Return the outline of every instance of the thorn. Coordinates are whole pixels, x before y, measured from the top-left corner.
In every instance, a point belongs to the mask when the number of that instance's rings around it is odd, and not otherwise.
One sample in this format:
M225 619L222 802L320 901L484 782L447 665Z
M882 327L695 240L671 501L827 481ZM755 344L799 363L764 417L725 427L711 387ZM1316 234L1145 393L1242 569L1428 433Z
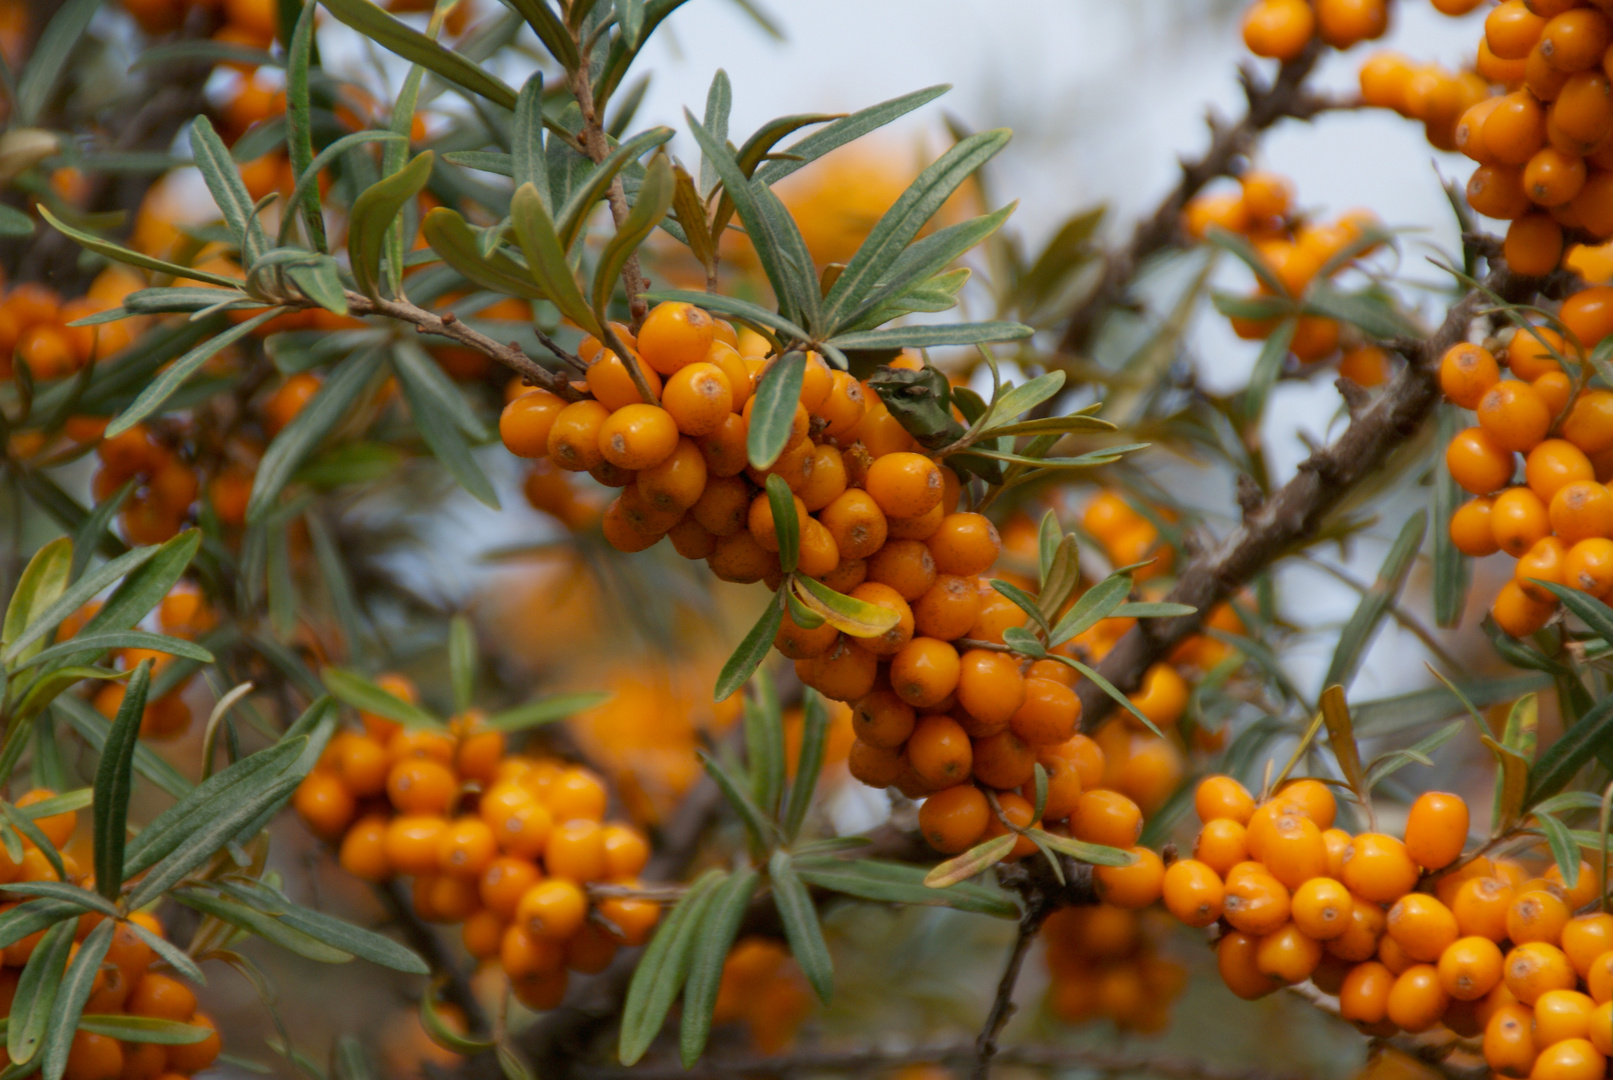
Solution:
M1313 457L1319 457L1323 455L1325 450L1324 445L1317 442L1315 438L1305 431L1302 430L1295 433Z
M1371 401L1371 395L1366 389L1350 378L1341 376L1335 380L1335 385L1344 400L1347 409L1352 419L1356 419Z
M1238 473L1236 480L1236 498L1245 518L1249 518L1263 506L1265 499L1264 494L1253 478L1246 474Z

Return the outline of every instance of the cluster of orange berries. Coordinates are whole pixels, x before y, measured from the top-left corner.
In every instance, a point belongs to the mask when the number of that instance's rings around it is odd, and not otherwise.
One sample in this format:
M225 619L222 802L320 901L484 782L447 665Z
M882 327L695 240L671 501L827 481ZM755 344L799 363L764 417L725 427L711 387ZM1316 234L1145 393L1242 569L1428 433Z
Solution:
M1297 58L1315 38L1340 51L1363 41L1379 38L1388 30L1390 0L1256 0L1245 11L1242 26L1244 44L1254 55L1288 61ZM1443 10L1463 4L1471 10L1480 0L1435 0L1435 5Z
M1359 243L1376 222L1368 211L1351 211L1332 223L1305 220L1295 212L1293 184L1285 177L1265 171L1250 171L1241 177L1235 190L1203 194L1190 201L1183 214L1183 229L1195 239L1203 239L1211 227L1218 227L1249 238L1265 266L1291 297L1300 297L1324 269L1330 276L1346 269L1348 262L1330 266L1347 248ZM1346 340L1338 320L1309 314L1298 318L1289 350L1300 362L1315 363L1339 354L1339 373L1363 386L1377 386L1389 378L1388 354L1370 343ZM1234 317L1230 321L1236 335L1247 340L1264 340L1276 330L1280 320ZM1260 281L1256 296L1271 296L1269 286Z
M90 327L69 327L67 323L119 306L128 292L144 287L144 282L132 272L116 267L102 271L94 280L84 296L64 301L55 291L40 283L24 282L5 292L0 300L0 378L13 378L16 358L23 360L35 382L59 379L76 373L94 358L105 359L126 347L133 339L140 324L129 319Z
M1359 73L1364 102L1428 120L1430 141L1442 149L1458 149L1479 164L1466 186L1468 203L1483 216L1510 221L1504 251L1509 266L1520 273L1540 275L1556 269L1564 256L1565 236L1585 232L1604 240L1613 236L1613 94L1608 78L1613 71L1613 26L1607 4L1582 0L1507 0L1489 11L1472 70L1455 74L1415 63L1394 53L1370 58ZM1464 2L1448 13L1461 14L1477 5Z
M781 1053L791 1046L801 1025L812 1012L814 999L799 967L784 944L773 938L753 936L737 940L725 961L713 1013L713 1023L743 1023L757 1052L768 1055Z
M216 1029L211 1017L197 1010L196 996L187 985L155 969L160 961L151 946L128 925L118 925L83 1010L86 1015L112 1014L162 1019ZM222 1048L216 1030L199 1042L175 1045L120 1041L112 1037L81 1030L73 1036L63 1080L160 1080L193 1074L211 1066ZM0 963L0 1016L9 1016L23 969L47 932L41 929L5 947ZM15 863L0 846L0 883L63 880L42 850L23 837L24 858ZM69 811L36 819L35 824L55 848L67 849L77 829L77 812ZM67 881L93 889L93 875L87 874L70 851L59 850ZM74 937L81 942L105 917L93 912L80 916ZM164 930L153 915L137 911L127 920L160 937ZM16 801L17 807L28 807L55 797L49 789L34 789ZM26 898L0 905L1 912Z
M1514 577L1500 589L1492 610L1496 622L1509 633L1521 637L1540 629L1551 617L1558 599L1534 581L1547 581L1602 597L1613 587L1613 492L1604 485L1613 475L1613 391L1583 387L1564 370L1559 358L1584 366L1586 355L1613 331L1613 288L1596 285L1564 299L1557 317L1562 332L1543 325L1517 328L1501 355L1510 377L1502 378L1498 357L1482 345L1463 343L1452 347L1441 359L1438 378L1445 397L1456 405L1476 411L1478 424L1459 432L1446 448L1446 464L1455 483L1477 496L1452 514L1449 533L1456 548L1469 556L1484 556L1501 550L1518 559ZM1515 484L1518 453L1524 456L1523 483Z
M1045 921L1042 932L1050 978L1047 1000L1050 1011L1066 1023L1079 1024L1098 1018L1108 1019L1120 1029L1148 1033L1160 1032L1168 1025L1171 1005L1185 987L1186 971L1180 964L1158 954L1156 941L1160 934L1147 913L1102 904L1059 909Z
M293 807L314 832L339 847L340 865L361 879L378 883L398 876L411 876L413 909L425 921L462 924L462 941L471 956L501 964L520 1002L535 1010L554 1008L564 995L569 970L594 974L608 965L620 945L642 945L659 919L659 903L633 894L649 853L646 837L630 825L604 822L609 798L604 783L591 771L549 759L507 753L503 732L487 728L474 713L457 717L447 730L405 730L395 722L365 712L362 729L338 732L294 795ZM416 688L403 676L387 675L377 681L391 693L414 702ZM589 886L599 887L604 894L591 902Z
M1284 785L1262 803L1229 776L1212 776L1199 783L1194 804L1203 824L1190 859L1177 860L1163 872L1163 901L1175 918L1192 927L1219 926L1218 967L1225 984L1242 998L1254 998L1307 981L1338 1000L1339 1014L1373 1034L1417 1033L1443 1024L1464 1038L1481 1036L1488 1064L1505 1075L1543 1080L1600 1080L1613 1036L1613 915L1573 913L1597 898L1596 875L1584 862L1574 889L1566 888L1556 867L1531 880L1517 862L1480 856L1462 861L1470 818L1462 798L1442 792L1424 792L1410 807L1403 840L1383 833L1350 834L1333 826L1337 803L1325 783L1304 778Z

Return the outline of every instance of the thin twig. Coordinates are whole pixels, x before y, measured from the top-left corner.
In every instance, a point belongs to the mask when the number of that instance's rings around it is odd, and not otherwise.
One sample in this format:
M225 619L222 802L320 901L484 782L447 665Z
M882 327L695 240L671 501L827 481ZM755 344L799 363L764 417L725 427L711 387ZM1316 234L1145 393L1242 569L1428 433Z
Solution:
M1014 1010L1013 995L1025 957L1043 922L1053 908L1037 891L1026 895L1027 907L1020 919L1015 940L985 1023L975 1043L973 1058L973 1080L987 1080L992 1060L998 1050L998 1038Z
M375 887L374 891L392 919L402 931L409 945L424 958L432 971L443 980L443 997L462 1010L472 1031L488 1031L489 1020L472 988L468 977L452 953L435 930L418 917L401 884L393 881Z

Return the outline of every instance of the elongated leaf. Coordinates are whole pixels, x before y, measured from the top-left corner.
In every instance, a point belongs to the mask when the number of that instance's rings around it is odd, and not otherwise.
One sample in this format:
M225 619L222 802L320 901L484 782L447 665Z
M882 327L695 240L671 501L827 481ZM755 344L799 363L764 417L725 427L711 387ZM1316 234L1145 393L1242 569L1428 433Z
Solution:
M475 632L468 619L461 615L456 615L450 620L448 646L450 682L453 693L455 713L459 713L469 709L474 699L474 690L478 664Z
M1533 816L1545 837L1549 848L1561 874L1564 888L1574 890L1578 885L1581 863L1580 849L1566 825L1554 815L1537 811Z
M713 690L713 701L722 701L730 696L748 681L770 651L783 620L783 603L780 594L775 594L762 615L723 665Z
M368 712L411 728L441 726L440 721L419 707L393 694L371 681L347 669L334 666L322 668L319 677L328 691L338 700L362 712Z
M200 343L164 369L161 374L144 389L135 400L108 425L106 437L112 438L131 428L160 409L205 363L231 344L253 333L256 329L284 312L285 308L275 307L262 312Z
M565 24L549 5L547 0L512 0L511 6L522 16L554 58L566 69L573 70L578 67L580 60L576 44L572 39Z
M547 299L556 304L564 315L596 337L602 335L602 326L584 297L566 257L565 251L542 199L533 185L524 185L516 191L511 203L511 221L531 276Z
M791 580L798 598L810 609L843 632L855 637L866 638L878 637L893 628L900 619L899 613L891 609L840 594L815 579L797 576Z
M343 953L368 960L382 966L412 974L428 974L430 968L417 954L382 935L353 925L335 917L294 903L281 892L261 882L222 883L235 898L282 923Z
M945 228L912 244L901 254L872 291L846 318L847 324L854 325L882 304L900 297L941 271L958 258L998 230L1016 208L1016 202L993 213Z
M717 249L716 242L712 235L705 205L691 176L679 165L674 165L674 187L673 208L689 249L709 276L715 270Z
M795 571L799 559L801 523L797 519L794 496L784 479L776 474L767 477L766 490L773 518L778 547L779 562L783 573L790 574Z
M610 694L601 692L584 692L547 698L491 714L485 721L490 728L508 732L526 729L554 722L595 707L610 699Z
M1418 326L1399 312L1385 294L1370 292L1347 293L1333 287L1319 275L1310 285L1305 294L1305 308L1308 313L1324 316L1359 327L1369 338L1391 339L1401 335L1416 335L1421 332Z
M547 167L543 143L543 84L541 72L534 72L523 85L516 103L511 131L511 173L517 188L530 182L539 189L540 197L547 186Z
M482 97L506 109L513 109L517 102L517 92L463 55L449 50L383 11L368 0L320 0L337 19L398 56L422 66L472 94Z
M1032 838L1042 845L1070 856L1079 861L1099 866L1122 867L1132 865L1137 862L1138 856L1123 849L1062 837L1034 828L1027 831Z
M214 659L213 653L188 640L137 630L124 630L87 635L80 635L42 651L18 666L22 668L51 663L62 658L93 650L98 653L119 649L144 649L196 660L202 663L211 663Z
M1023 611L1045 632L1052 632L1037 598L1011 583L993 578L989 583L995 591L1008 599Z
M608 305L617 279L629 259L660 223L671 206L675 185L668 159L663 155L657 155L646 170L637 197L623 221L605 245L595 269L592 291L594 311L602 323L606 321Z
M765 851L775 839L775 828L744 786L718 761L705 751L699 751L699 758L704 769L717 785L725 798L739 816L749 835L753 849L757 851Z
M782 453L789 441L805 373L806 357L803 352L792 351L772 362L759 379L747 439L748 460L753 468L769 469Z
M719 68L715 73L708 91L703 119L704 126L717 141L727 142L729 133L729 123L732 106L732 87L730 79L725 70ZM699 192L710 192L718 180L714 164L702 153Z
M44 1046L42 1075L45 1080L61 1080L67 1068L68 1056L83 1009L90 996L111 942L117 923L105 919L92 929L83 941L68 967L50 1013Z
M322 963L344 963L353 960L352 954L332 947L291 927L280 920L236 901L219 897L191 887L173 891L172 898L177 902L309 959Z
M318 204L318 176L344 154L358 146L373 142L388 144L407 142L405 137L388 131L366 130L351 133L333 141L317 154L300 173L286 204L293 206L304 205L311 199ZM279 232L279 241L283 246L287 241L294 215L287 214L283 217ZM318 245L324 251L324 245Z
M1527 800L1529 780L1529 764L1521 755L1486 735L1480 735L1481 741L1495 756L1499 770L1496 788L1493 831L1497 835L1512 827L1520 818Z
M213 198L239 245L244 264L250 266L267 252L269 245L251 197L229 152L204 114L192 122L190 134L196 165L202 175Z
M42 546L31 558L18 579L6 609L0 637L0 644L9 645L40 615L47 611L60 597L67 587L73 562L74 546L72 539L61 537Z
M822 698L815 690L808 688L803 693L803 720L800 745L795 776L790 786L781 825L786 843L794 843L811 805L821 772L826 748L829 722L829 715Z
M692 951L701 925L718 888L728 877L724 871L712 869L697 879L659 927L640 960L624 1001L617 1056L624 1066L631 1066L640 1060L660 1031L668 1011L687 979L692 961Z
M1525 808L1563 790L1597 750L1613 740L1613 695L1599 701L1542 753L1529 772L1529 788Z
M1070 666L1095 684L1108 696L1127 711L1145 727L1159 737L1163 737L1157 726L1143 713L1129 697L1123 694L1107 679L1095 670L1081 662L1062 655L1050 654L1050 658Z
M691 1067L705 1049L725 962L749 903L756 891L760 876L749 867L736 872L717 888L701 922L691 953L688 977L684 992L680 1034L680 1055L685 1068Z
M534 283L532 274L503 251L484 252L473 230L457 212L447 207L437 207L427 213L422 224L423 233L433 250L452 268L478 287L509 295L532 299L551 299L548 290Z
M562 251L569 253L575 246L595 206L605 198L613 180L645 153L668 142L675 133L672 128L661 126L640 133L618 145L596 166L589 172L583 182L567 199L565 205L554 212L552 218Z
M782 714L779 699L771 679L764 670L758 672L753 681L754 696L743 703L744 735L752 795L761 812L770 818L776 815L783 792L786 772Z
M184 531L157 547L152 555L130 570L80 633L86 641L108 631L124 630L146 616L168 594L183 575L200 547L201 531L193 528Z
M144 564L158 553L159 545L150 545L133 550L92 570L64 591L47 607L35 613L31 621L7 645L0 659L9 668L30 644L42 638L67 617L115 581Z
M1426 533L1427 513L1420 510L1408 518L1387 555L1371 588L1363 597L1342 631L1324 679L1324 685L1347 685L1352 681L1369 646L1404 586Z
M900 96L848 115L793 143L781 154L761 165L754 174L758 181L771 185L829 152L886 125L942 95L950 89L950 85L940 84Z
M152 661L148 658L140 663L130 681L108 735L96 774L94 810L94 858L97 890L108 900L117 900L122 889L128 807L133 788L133 758L149 688Z
M1016 834L1006 833L981 843L961 854L936 865L925 875L924 884L931 889L945 889L966 881L1001 861L1013 849L1018 839Z
M833 995L833 966L814 905L806 888L796 873L789 853L781 849L773 852L769 860L768 869L776 907L780 915L791 951L820 1000L827 1004Z
M926 326L899 326L841 334L830 339L824 344L844 351L912 348L917 349L956 345L969 345L1020 340L1032 336L1034 329L1018 322L990 321L974 323L955 323Z
M1562 601L1565 607L1587 625L1591 631L1606 641L1613 641L1613 608L1585 592L1552 582L1540 581L1539 583Z
M1112 574L1082 594L1054 628L1048 640L1051 646L1057 646L1083 633L1103 619L1109 617L1119 608L1131 591L1132 581L1128 574Z
M17 984L6 1031L7 1049L12 1062L20 1064L32 1060L48 1031L49 1019L61 986L76 927L76 919L57 922L45 934L26 963Z
M187 1045L207 1039L214 1032L211 1028L155 1017L132 1016L117 1014L86 1014L80 1017L79 1030L128 1042L164 1045Z
M1343 688L1335 683L1324 690L1320 699L1320 708L1328 733L1330 746L1344 778L1354 793L1364 801L1369 788L1364 782L1365 778L1355 737L1353 725Z
M86 911L94 911L116 919L119 915L115 905L103 897L80 886L61 881L44 880L33 882L15 882L0 887L0 891L18 896L43 897L64 901Z
M459 393L435 364L412 363L404 358L414 355L412 350L397 350L393 366L417 428L435 457L449 471L464 490L492 509L500 509L500 502L491 482L475 460L460 425L460 417L446 402L459 400ZM445 398L441 392L445 383L452 398Z
M793 863L799 876L807 884L846 895L883 903L939 905L1002 918L1017 918L1021 912L1010 895L996 888L968 883L956 884L943 888L933 888L925 884L926 868L881 860L804 857L798 854Z
M39 121L63 73L69 69L69 59L100 5L100 0L66 0L55 12L34 44L27 64L17 81L14 100L15 111L11 126L15 129L28 127Z
M88 702L71 695L64 695L53 700L54 711L60 716L97 752L104 750L111 724L90 706ZM176 798L184 797L193 787L175 768L144 743L137 743L133 758L135 770L163 791Z
M39 214L56 229L77 242L81 246L116 262L189 280L202 281L229 289L238 289L243 282L239 280L150 257L62 223L44 205L37 207ZM366 2L366 0L353 0L353 2Z
M1390 775L1409 764L1432 765L1431 754L1463 730L1466 726L1465 722L1459 720L1451 723L1411 747L1389 752L1374 760L1367 769L1364 783L1369 792Z
M247 519L250 524L258 524L274 509L284 486L308 456L342 420L346 419L352 406L380 370L384 353L377 349L361 349L350 355L338 365L311 400L273 440L259 465L248 507Z
M1470 561L1456 549L1450 535L1450 520L1464 499L1464 494L1451 476L1448 468L1441 460L1435 467L1433 475L1434 500L1433 545L1434 580L1433 595L1436 626L1450 629L1459 624L1464 609L1472 574ZM1448 445L1463 424L1455 406L1441 406L1438 419L1439 445Z
M312 56L313 33L317 3L311 1L304 4L296 22L287 53L286 119L287 125L287 150L293 177L299 180L309 173L314 158L309 73ZM309 185L287 202L287 206L300 211L314 248L319 251L328 250L320 201L317 187ZM284 215L287 222L296 215L288 212Z
M351 271L360 290L373 299L379 298L378 275L383 246L389 229L405 204L416 197L425 187L435 161L434 152L427 150L418 155L398 172L370 186L355 201L349 217L348 249ZM338 3L355 3L363 0L338 0Z

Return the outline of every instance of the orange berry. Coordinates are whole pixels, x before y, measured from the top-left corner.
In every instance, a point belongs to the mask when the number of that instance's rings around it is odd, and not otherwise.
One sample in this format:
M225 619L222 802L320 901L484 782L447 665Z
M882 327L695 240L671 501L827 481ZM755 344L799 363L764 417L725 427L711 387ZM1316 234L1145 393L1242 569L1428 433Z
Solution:
M1298 887L1291 896L1291 916L1295 925L1309 937L1321 941L1327 941L1341 936L1350 928L1355 899L1341 883L1326 877L1313 877Z
M1128 866L1096 866L1093 870L1093 881L1099 897L1104 903L1127 909L1139 909L1157 902L1161 897L1165 871L1159 855L1145 847L1132 847L1129 851L1137 860Z
M353 796L335 776L316 772L308 775L298 786L293 797L293 805L296 811L313 832L328 840L334 840L339 837L353 819L357 806Z
M1486 496L1473 499L1459 507L1452 515L1449 528L1451 539L1458 551L1471 557L1482 557L1499 551L1499 544L1495 539L1492 526L1493 508L1493 498Z
M1562 951L1552 944L1540 940L1518 945L1506 954L1504 962L1504 980L1508 990L1522 1003L1532 1005L1541 994L1553 989L1572 989L1576 980L1575 972Z
M1227 987L1236 995L1247 1000L1256 999L1277 989L1281 985L1260 970L1257 963L1258 937L1237 930L1222 935L1216 943L1218 971Z
M1248 858L1246 829L1234 820L1227 818L1218 818L1205 823L1195 842L1194 857L1208 865L1218 873L1225 874L1234 866Z
M1468 343L1459 343L1446 351L1440 362L1439 377L1442 391L1449 400L1463 408L1475 409L1484 393L1499 381L1499 368L1493 354L1480 346Z
M919 719L907 744L907 757L916 773L934 789L959 784L970 776L973 760L973 752L969 737L957 721L945 715L931 715Z
M1296 58L1309 42L1315 30L1316 18L1311 6L1303 0L1256 0L1245 12L1242 27L1243 41L1254 55L1286 61Z
M448 811L458 794L458 782L452 770L441 762L431 758L410 758L396 762L388 774L386 784L388 798L396 809L405 814L442 814Z
M554 939L568 938L581 927L587 911L587 897L575 882L562 879L549 879L535 884L522 897L517 907L515 923L536 937Z
M340 864L346 871L363 880L377 882L386 880L392 872L385 853L384 840L388 820L382 815L372 815L355 822L343 837L339 854Z
M1254 811L1255 804L1252 796L1243 786L1231 777L1223 776L1211 776L1200 782L1195 791L1195 809L1201 820L1207 823L1218 819L1230 819L1246 825Z
M1086 842L1127 849L1135 845L1142 831L1142 813L1133 801L1117 792L1103 789L1083 791L1075 810L1070 816L1071 835Z
M1272 932L1289 920L1291 909L1290 893L1277 879L1266 873L1256 870L1241 874L1233 873L1227 880L1223 908L1224 917L1235 928L1246 933L1260 935Z
M1405 830L1406 851L1418 865L1429 871L1439 870L1455 862L1460 856L1466 841L1469 818L1468 805L1458 796L1441 792L1426 792L1416 799L1410 809Z
M1560 945L1575 970L1582 976L1587 975L1598 957L1613 948L1613 916L1602 911L1578 916L1568 921L1563 928L1560 938Z
M687 303L668 301L657 305L646 317L637 335L637 348L650 366L663 375L672 375L683 367L705 360L717 332L713 320L704 310Z
M993 524L982 515L968 512L948 514L935 533L926 540L939 573L966 576L982 573L994 563L1001 548L1001 541Z
M1517 895L1508 908L1506 919L1507 936L1517 945L1533 942L1559 943L1563 930L1572 914L1564 899L1545 889L1530 889Z
M1165 870L1162 885L1162 895L1166 907L1180 922L1193 927L1206 927L1220 918L1225 889L1223 882L1214 869L1194 859L1179 859Z
M962 654L956 691L959 703L968 713L977 728L972 732L978 736L990 734L1006 726L1025 701L1026 688L1017 663L1009 654L974 649Z
M945 854L955 854L966 850L980 840L991 821L991 811L984 793L972 784L960 784L932 793L919 809L919 826L926 840L933 848Z
M662 407L671 415L681 433L697 437L715 434L732 414L733 396L729 378L722 368L714 364L702 362L688 365L669 377L661 394Z
M1412 890L1419 877L1417 867L1401 841L1383 834L1364 833L1355 837L1346 851L1343 864L1344 882L1354 894L1382 903L1391 903Z
M506 405L500 417L499 429L501 438L507 449L518 456L530 458L545 458L549 452L549 436L556 419L565 408L567 403L552 393L542 388L528 391Z

